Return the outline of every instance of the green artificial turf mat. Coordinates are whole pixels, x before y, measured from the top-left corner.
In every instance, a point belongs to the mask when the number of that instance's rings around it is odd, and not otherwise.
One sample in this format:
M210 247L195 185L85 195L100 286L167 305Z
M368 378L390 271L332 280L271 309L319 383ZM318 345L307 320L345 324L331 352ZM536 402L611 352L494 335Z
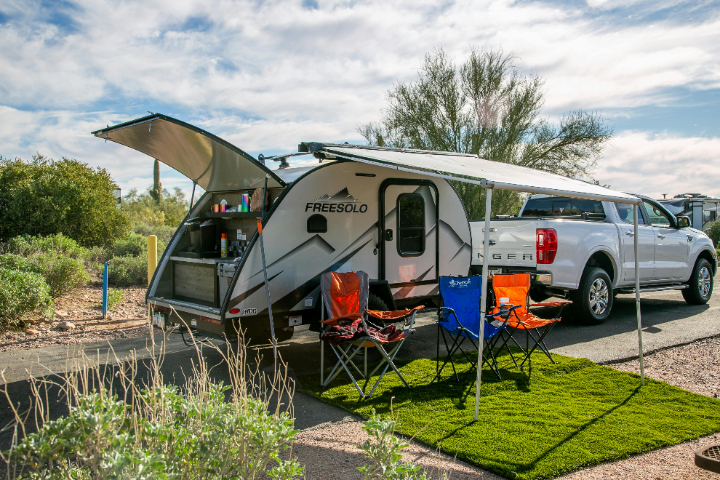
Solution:
M679 443L720 430L720 401L649 379L641 388L639 376L595 364L591 361L553 355L559 363L554 365L542 354L533 354L531 365L522 372L515 368L501 369L502 382L487 367L483 371L479 421L474 423L474 372L465 377L466 383L457 383L449 364L439 380L434 380L436 364L433 358L396 363L411 388L405 388L393 372L386 374L373 396L367 400L361 400L357 391L344 372L335 379L328 388L320 388L318 374L299 378L304 392L365 418L372 414L373 409L383 416L390 415L390 402L398 420L397 433L411 437L451 455L509 478L532 479L551 478L577 469ZM460 372L467 372L470 365L459 357L455 360ZM509 364L509 357L502 357L500 366ZM368 393L376 377L369 382Z

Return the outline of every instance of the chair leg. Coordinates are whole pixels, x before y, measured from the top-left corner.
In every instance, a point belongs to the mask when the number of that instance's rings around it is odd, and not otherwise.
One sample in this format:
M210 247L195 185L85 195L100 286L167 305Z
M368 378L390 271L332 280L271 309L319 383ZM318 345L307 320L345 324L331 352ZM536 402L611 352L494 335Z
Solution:
M436 365L436 378L438 378L447 364L449 362L450 362L457 380L459 382L460 380L454 365L454 361L452 360L452 356L456 350L456 346L459 338L458 336L453 337L454 339L452 347L448 347L447 339L443 330L441 330L442 337L446 348L447 355L445 361L439 369L438 369Z
M535 350L539 345L542 352L543 351L553 364L557 363L553 359L546 346L543 341L546 335L550 332L557 322L553 322L546 327L542 334L538 333L539 337L537 339L533 337L535 343L532 349L527 353L526 357L521 364L520 369L524 365L525 361L530 358L530 356Z
M338 349L347 362L338 362L328 376L325 382L322 386L327 386L340 372L339 366L341 363L344 368L346 363L350 363L362 377L362 374L357 367L352 361L355 356L360 350L361 346L356 347L352 354L348 357L347 352L352 348L352 344L348 344L347 350L343 350L342 347L338 346L336 347L331 345L331 347L339 359L341 354L338 354Z
M342 358L337 352L335 348L333 348L333 353L334 351L340 363L348 375L358 391L361 397L365 400L366 396L363 391L354 378L351 372L342 360ZM332 379L329 379L328 381L328 382Z
M373 343L383 356L387 364L385 368L373 387L368 397L372 395L383 377L387 371L387 367L391 367L401 380L406 387L410 389L410 387L404 378L395 365L393 361L400 347L404 342L404 338L397 347L395 347L392 357L390 357L384 349L377 343L374 340Z

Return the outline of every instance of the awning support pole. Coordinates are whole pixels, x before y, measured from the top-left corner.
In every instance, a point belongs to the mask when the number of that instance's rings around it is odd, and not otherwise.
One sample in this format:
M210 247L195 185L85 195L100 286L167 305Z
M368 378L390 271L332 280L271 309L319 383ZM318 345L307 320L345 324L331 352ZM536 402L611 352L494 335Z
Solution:
M257 222L258 224L258 231L261 249L261 253L265 286L268 309L270 328L274 359L275 368L277 368L277 351L276 338L274 330L274 324L272 310L272 306L267 271L263 237L262 228L262 221L264 220L265 208L265 203L267 196L267 174L266 176L263 191L261 217Z
M639 269L640 260L638 256L639 229L638 226L638 205L633 203L634 236L634 244L635 288L636 310L638 334L639 350L639 360L641 380L641 385L645 385L644 367L643 358L642 331L641 313L640 294Z
M485 183L486 199L484 229L483 254L483 261L481 283L480 318L479 347L478 352L477 373L475 403L475 421L479 421L479 401L481 385L481 375L483 364L484 329L486 312L487 296L487 280L488 278L490 222L492 195L493 189Z

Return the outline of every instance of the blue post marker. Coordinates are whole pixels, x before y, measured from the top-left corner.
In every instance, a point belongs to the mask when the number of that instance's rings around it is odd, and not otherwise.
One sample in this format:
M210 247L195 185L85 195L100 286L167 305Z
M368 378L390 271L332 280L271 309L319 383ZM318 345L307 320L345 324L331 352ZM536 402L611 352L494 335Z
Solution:
M106 318L107 314L108 290L108 271L109 261L104 263L103 280L103 289L102 294L103 292L102 303L102 314L103 318Z

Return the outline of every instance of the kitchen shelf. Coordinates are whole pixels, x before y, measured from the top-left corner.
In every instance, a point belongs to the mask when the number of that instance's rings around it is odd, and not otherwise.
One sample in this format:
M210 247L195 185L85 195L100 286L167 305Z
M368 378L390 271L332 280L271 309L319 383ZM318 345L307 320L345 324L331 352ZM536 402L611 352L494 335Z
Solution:
M261 218L262 215L261 212L204 212L200 215L204 218Z

